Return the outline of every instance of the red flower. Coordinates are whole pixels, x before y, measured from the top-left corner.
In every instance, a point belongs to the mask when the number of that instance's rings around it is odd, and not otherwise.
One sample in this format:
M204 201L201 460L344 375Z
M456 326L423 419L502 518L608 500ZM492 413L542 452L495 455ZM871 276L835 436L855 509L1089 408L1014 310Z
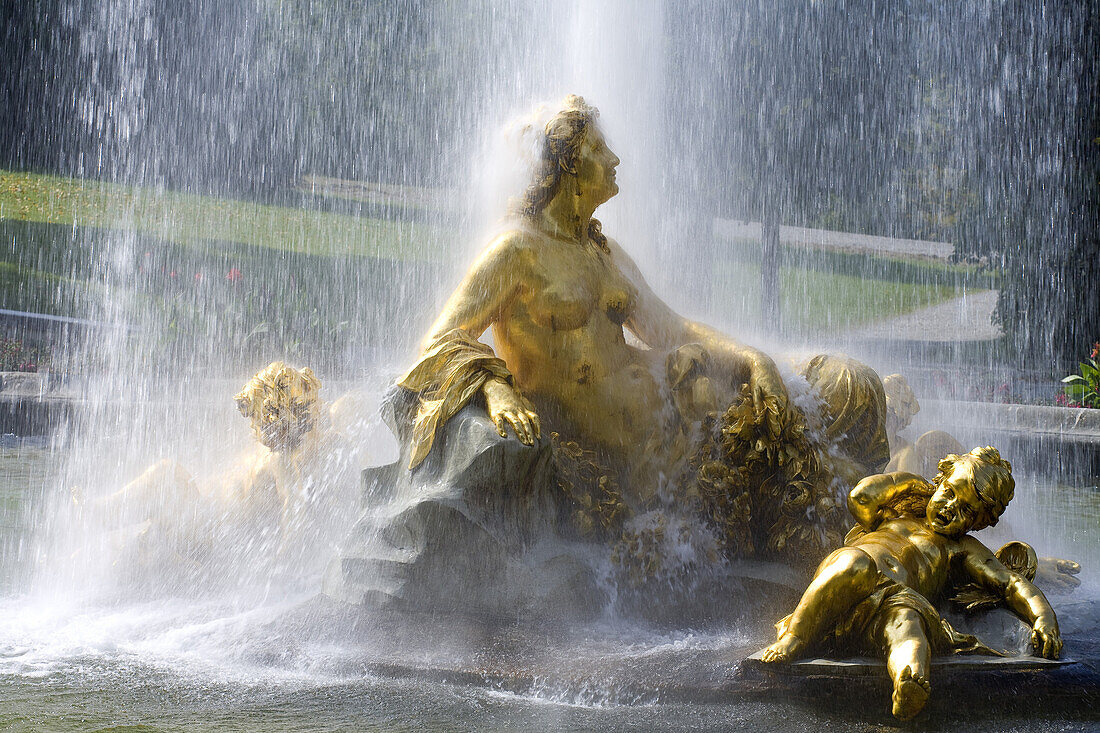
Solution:
M234 267L227 272L226 279L232 282L237 282L242 280L243 276L241 272L238 268Z
M1100 342L1096 342L1093 346L1090 356L1093 360L1094 359L1100 358Z

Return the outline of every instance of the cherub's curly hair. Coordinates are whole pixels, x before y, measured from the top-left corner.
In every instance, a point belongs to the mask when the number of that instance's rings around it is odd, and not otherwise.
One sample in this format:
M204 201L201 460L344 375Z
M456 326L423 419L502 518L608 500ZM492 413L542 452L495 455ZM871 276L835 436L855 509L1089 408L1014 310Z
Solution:
M576 176L579 151L591 126L599 116L599 111L578 95L568 95L564 101L562 110L553 116L546 125L540 139L540 149L533 180L518 203L518 214L528 218L535 218L560 190L563 172ZM602 232L602 224L594 218L590 221L588 232L589 239L603 250L610 253L606 237Z
M1013 497L1015 484L1010 462L1002 458L997 449L991 446L977 447L964 455L950 454L940 461L938 465L939 472L934 479L935 486L939 486L952 472L960 461L964 461L971 466L974 488L982 505L974 521L973 531L996 525L1001 515Z
M319 401L318 394L322 383L308 367L299 370L277 361L272 363L252 377L242 390L234 397L242 415L249 418L257 440L274 451L294 450L300 443L302 438L314 428Z

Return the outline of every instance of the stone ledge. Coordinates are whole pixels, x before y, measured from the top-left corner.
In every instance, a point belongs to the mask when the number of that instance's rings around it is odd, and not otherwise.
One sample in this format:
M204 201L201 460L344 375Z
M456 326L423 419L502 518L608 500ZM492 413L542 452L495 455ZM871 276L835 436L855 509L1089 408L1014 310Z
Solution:
M73 401L83 399L84 379L48 372L24 372L2 371L0 375L0 400L9 401L18 401L30 399Z
M924 424L932 422L942 423L944 429L972 429L991 432L1057 436L1070 442L1100 444L1100 410L1096 409L995 403L928 400L921 399L920 423Z

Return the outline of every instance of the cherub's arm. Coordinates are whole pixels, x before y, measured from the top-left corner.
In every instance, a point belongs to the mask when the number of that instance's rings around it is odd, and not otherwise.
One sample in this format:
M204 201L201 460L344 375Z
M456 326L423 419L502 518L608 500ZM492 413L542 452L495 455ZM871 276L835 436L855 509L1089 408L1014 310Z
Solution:
M849 510L858 523L869 531L874 531L883 520L898 516L897 512L892 511L895 504L905 495L916 495L931 496L934 490L933 485L922 477L911 473L896 472L869 476L861 480L850 492L848 500Z
M257 450L241 458L238 464L221 478L222 499L239 502L238 508L255 517L274 512L281 505L282 499L278 496L277 455L260 446L256 446Z
M198 492L194 479L179 463L170 459L162 459L148 468L139 476L114 493L85 503L80 489L74 490L74 499L80 505L100 514L113 525L129 524L144 521L152 516L171 518L186 510L197 500Z
M1030 582L1020 575L1009 571L979 540L966 535L959 543L964 555L963 567L968 575L984 587L1002 597L1009 608L1033 627L1032 643L1036 651L1044 657L1054 659L1060 655L1062 643L1055 613L1043 593Z

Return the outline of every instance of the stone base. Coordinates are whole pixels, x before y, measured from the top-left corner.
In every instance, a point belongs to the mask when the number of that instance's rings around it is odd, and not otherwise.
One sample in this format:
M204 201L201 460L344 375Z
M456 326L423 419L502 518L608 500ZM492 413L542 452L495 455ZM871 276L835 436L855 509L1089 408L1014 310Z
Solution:
M411 425L405 395L398 393L386 405L394 414L391 424L404 446L399 462L363 472L363 512L325 576L324 593L343 602L433 613L455 613L502 618L553 616L592 616L607 603L586 555L595 548L556 536L558 511L552 477L549 440L527 447L513 437L501 438L479 405L469 405L444 426L429 457L416 470L408 471L409 441L401 426Z
M743 660L743 666L755 670L799 677L808 676L840 677L863 676L886 676L886 664L884 660L865 657L854 657L841 659L807 658L788 663L765 663L762 659L763 649ZM1077 663L1072 659L1066 658L1053 660L1027 655L1000 657L974 655L934 656L931 661L933 669L945 671L1027 672L1056 668Z
M958 630L976 635L981 641L1009 656L1001 657L972 654L935 656L932 660L933 669L945 671L1022 672L1054 669L1077 663L1075 659L1068 657L1052 660L1032 655L1030 643L1031 628L1004 607L969 614L941 608L945 618ZM862 657L854 657L838 659L806 658L787 663L763 663L761 650L744 659L742 665L745 669L797 677L821 676L825 677L886 676L885 659ZM1063 638L1080 635L1093 636L1097 627L1099 603L1090 599L1063 600L1054 604ZM1066 650L1072 652L1072 644L1067 641Z

